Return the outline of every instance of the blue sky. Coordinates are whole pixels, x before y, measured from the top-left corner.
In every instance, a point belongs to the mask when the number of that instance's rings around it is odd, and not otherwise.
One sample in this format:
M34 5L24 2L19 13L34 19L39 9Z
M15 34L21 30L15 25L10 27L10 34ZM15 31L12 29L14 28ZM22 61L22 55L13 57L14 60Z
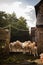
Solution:
M27 21L26 21L28 26L33 27L36 25L36 19L35 10L34 6L41 0L0 0L0 11L4 11L8 13L10 13L15 12L18 18L21 16L25 17Z
M37 4L40 0L18 0L16 1L20 1L24 3L24 4L33 5L33 6Z

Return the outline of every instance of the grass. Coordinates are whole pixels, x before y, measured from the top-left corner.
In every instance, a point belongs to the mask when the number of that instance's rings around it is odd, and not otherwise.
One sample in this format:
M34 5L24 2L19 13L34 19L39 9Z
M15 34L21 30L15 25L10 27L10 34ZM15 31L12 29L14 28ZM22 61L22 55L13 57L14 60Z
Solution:
M3 63L1 62L6 63L21 63L28 60L33 61L39 57L34 57L33 55L29 55L29 53L24 54L22 53L11 53L8 55L4 55L6 56L1 57L0 63Z

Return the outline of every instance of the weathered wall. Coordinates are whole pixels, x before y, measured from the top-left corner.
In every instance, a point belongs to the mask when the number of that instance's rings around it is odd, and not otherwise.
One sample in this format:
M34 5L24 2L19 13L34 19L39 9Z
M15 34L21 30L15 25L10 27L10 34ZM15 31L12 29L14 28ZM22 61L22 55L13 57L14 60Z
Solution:
M43 28L37 28L36 32L36 36L37 40L36 38L38 49L39 54L41 52L43 52Z
M43 52L43 2L41 2L39 6L39 9L37 15L37 20L36 24L37 28L36 32L36 36L37 40L36 38L38 49L39 54L41 52Z
M10 36L10 31L8 29L4 29L0 28L0 47L3 48L3 47L5 44L5 51L8 52L9 48ZM3 46L3 42L4 44Z

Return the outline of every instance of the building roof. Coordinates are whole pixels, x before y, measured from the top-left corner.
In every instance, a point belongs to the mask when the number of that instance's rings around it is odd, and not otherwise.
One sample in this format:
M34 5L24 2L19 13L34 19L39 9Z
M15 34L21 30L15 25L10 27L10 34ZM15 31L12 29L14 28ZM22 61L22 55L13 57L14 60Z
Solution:
M43 0L41 0L35 7L37 20L36 25L37 26L43 26Z
M36 5L35 5L36 17L37 15L37 14L39 10L40 5L43 3L43 0L42 0Z

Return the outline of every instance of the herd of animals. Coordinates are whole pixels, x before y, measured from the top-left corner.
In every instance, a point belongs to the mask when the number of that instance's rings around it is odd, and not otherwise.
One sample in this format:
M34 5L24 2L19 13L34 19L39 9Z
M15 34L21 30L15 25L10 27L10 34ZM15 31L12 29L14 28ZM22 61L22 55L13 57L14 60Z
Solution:
M12 41L9 45L10 52L23 52L24 55L26 52L29 52L29 54L33 54L34 56L38 56L37 47L35 42L28 41L22 42L21 42L17 40L18 41L13 42Z

